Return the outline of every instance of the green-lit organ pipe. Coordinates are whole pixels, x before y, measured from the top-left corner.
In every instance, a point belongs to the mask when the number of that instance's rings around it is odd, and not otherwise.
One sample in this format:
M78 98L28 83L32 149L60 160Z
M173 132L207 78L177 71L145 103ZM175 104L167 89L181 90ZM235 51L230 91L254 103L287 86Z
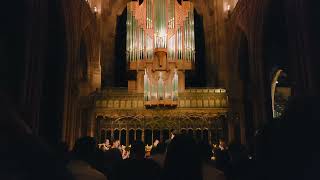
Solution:
M172 99L175 100L177 99L178 95L178 74L176 68L174 74L172 81Z
M126 24L127 28L126 45L126 56L127 62L131 61L131 38L133 37L129 36L131 35L132 27L131 21L132 23L131 16L132 18L131 14L131 10L130 12L129 7L128 5L127 10L128 8L127 13L127 20Z
M151 60L153 57L153 41L151 37L147 35L146 36L146 59Z
M151 29L152 27L152 4L151 0L146 0L146 27L147 29Z
M188 61L194 61L195 57L193 56L195 56L194 49L195 51L194 38L194 16L192 8L188 13L188 16L184 22L184 59L186 59Z
M175 23L174 19L175 13L175 0L169 0L168 7L168 28L170 29L174 29L175 25L174 27Z
M178 53L178 59L182 59L182 32L181 28L182 27L178 28L177 35L177 39Z
M154 11L155 17L155 25L154 29L155 33L155 47L158 48L166 48L166 9L166 0L154 0L155 12Z
M144 59L144 56L145 32L143 28L139 27L137 19L133 16L133 12L131 11L130 6L128 6L127 21L126 26L127 24L127 36L126 40L127 42L126 46L127 52L127 61L131 62Z
M187 33L188 29L187 24L188 20L187 20L185 21L184 22L184 55L183 56L185 60L188 60L187 54L188 52L188 37Z
M139 48L139 53L138 51L139 56L138 59L140 60L144 59L144 30L142 28L138 28L139 30L139 40L138 42L139 46L138 44Z
M145 68L144 81L144 98L146 101L150 100L150 81L148 77L146 69Z
M175 59L175 38L176 38L174 34L168 41L168 59L172 60Z
M191 59L194 63L195 59L195 38L194 23L194 12L193 8L189 11L191 11L191 19L190 17L191 21L191 28L190 26L191 32L191 43L192 57Z

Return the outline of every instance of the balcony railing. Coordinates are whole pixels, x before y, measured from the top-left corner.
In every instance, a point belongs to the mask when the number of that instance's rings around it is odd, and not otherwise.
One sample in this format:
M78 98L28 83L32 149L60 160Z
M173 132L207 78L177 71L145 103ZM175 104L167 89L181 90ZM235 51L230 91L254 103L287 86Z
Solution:
M96 108L133 109L140 109L156 107L165 107L188 108L228 108L229 106L227 91L225 89L219 88L214 89L212 88L207 88L187 89L183 92L179 94L178 98L175 100L155 100L145 101L143 93L130 92L125 88L112 88L103 90L95 95L94 96L94 102Z

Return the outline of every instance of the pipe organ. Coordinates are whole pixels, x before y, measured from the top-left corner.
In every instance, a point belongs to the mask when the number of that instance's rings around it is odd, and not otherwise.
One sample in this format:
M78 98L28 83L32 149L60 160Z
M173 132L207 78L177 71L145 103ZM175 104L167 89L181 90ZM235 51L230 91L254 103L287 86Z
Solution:
M229 107L227 89L215 88L185 88L185 72L192 70L195 62L194 8L191 1L181 1L180 5L177 0L144 0L140 5L138 1L132 1L127 4L126 39L126 50L127 70L118 69L122 71L129 71L128 90L119 87L107 88L97 91L84 102L94 102L92 112L96 118L90 120L90 134L99 137L101 143L105 138L120 139L122 144L130 145L134 140L142 140L149 145L156 138L164 142L169 138L169 132L173 130L195 136L197 139L215 143L220 137L226 137L228 128L227 121Z
M177 106L176 102L178 98L178 93L185 91L185 70L191 70L195 61L195 47L194 24L194 10L192 2L188 1L182 1L180 5L176 0L144 0L142 4L137 1L132 1L127 4L127 18L126 57L128 65L128 70L134 72L136 79L128 81L128 89L131 91L144 94L145 105L149 107L165 105L166 106Z

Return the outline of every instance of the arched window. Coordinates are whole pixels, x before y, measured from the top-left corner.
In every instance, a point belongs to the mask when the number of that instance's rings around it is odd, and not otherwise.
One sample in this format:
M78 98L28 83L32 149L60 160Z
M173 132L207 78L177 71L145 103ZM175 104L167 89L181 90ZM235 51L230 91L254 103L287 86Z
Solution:
M115 129L113 133L113 139L115 140L119 140L119 137L120 133L118 129Z
M136 132L136 140L142 140L142 130L141 129L137 129Z
M201 129L197 129L195 134L195 138L197 141L201 141L202 139L202 133Z
M271 88L272 108L273 114L273 118L279 118L283 113L287 105L289 98L291 95L291 88L289 84L287 74L282 70L280 69L276 71L272 80Z
M132 129L130 129L129 132L129 144L133 144L133 143L135 139L135 131Z
M183 128L182 130L181 128L181 134L187 134L187 130Z
M122 129L120 135L120 141L121 145L126 145L127 141L126 143L126 134L127 136L126 131L125 129Z
M209 142L209 134L208 129L204 129L202 133L202 138L203 142Z
M103 143L105 141L106 137L106 133L105 129L102 129L100 133L100 141L98 142Z
M193 129L188 129L188 134L189 136L193 136L194 134Z
M169 139L169 130L167 129L163 129L162 132L163 138L163 142L164 142Z
M160 138L160 130L158 129L154 129L153 132L153 141L157 139L160 140L161 136Z
M146 129L145 132L144 138L144 142L147 146L148 143L148 145L152 145L152 130L150 129Z

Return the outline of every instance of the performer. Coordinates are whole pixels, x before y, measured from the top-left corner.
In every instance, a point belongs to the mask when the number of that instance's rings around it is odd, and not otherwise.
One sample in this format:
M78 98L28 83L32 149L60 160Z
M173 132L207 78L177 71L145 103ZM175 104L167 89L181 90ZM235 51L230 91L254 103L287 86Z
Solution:
M105 139L105 142L101 144L98 144L99 148L100 149L105 152L106 151L110 149L111 145L110 144L110 140L109 139Z
M173 129L170 134L170 139L166 140L165 143L166 145L170 144L171 140L175 137L176 133L175 129L174 131Z

